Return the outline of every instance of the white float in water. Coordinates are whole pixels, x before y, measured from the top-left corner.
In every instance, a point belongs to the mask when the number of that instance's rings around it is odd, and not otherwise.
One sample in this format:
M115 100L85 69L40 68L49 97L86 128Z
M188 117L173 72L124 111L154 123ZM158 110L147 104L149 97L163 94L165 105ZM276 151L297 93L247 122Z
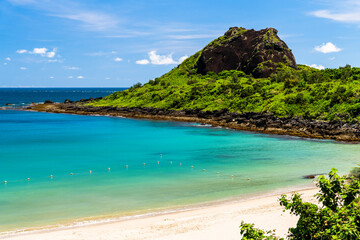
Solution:
M30 178L27 178L28 181L30 181Z
M91 175L92 171L92 170L90 170L89 172Z

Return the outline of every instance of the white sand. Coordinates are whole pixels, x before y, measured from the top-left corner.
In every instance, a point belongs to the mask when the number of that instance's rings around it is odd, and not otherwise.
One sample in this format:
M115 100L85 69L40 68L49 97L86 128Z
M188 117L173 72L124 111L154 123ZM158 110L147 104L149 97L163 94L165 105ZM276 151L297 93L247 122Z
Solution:
M15 240L77 240L102 240L115 239L138 240L142 239L173 240L190 240L194 239L199 240L203 239L206 240L218 239L227 240L240 240L239 226L242 220L251 223L255 223L256 227L269 230L276 229L277 236L285 236L288 228L296 225L297 217L291 215L287 212L283 213L283 209L279 204L278 199L280 194L242 201L227 203L221 203L198 209L142 218L109 223L91 225L67 229L62 229L37 232L23 234L5 238ZM313 189L299 191L303 196L306 201L317 202L312 196L319 190Z

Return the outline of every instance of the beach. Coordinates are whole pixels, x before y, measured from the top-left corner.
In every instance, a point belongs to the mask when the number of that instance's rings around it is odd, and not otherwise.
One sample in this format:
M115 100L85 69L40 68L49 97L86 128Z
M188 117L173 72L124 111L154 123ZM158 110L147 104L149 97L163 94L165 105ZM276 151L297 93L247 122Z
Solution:
M277 194L251 199L228 202L217 203L191 210L163 214L115 222L89 225L65 229L58 229L46 230L5 237L4 239L19 240L41 240L45 239L60 240L80 239L93 240L116 239L138 240L143 239L155 239L160 240L171 239L175 240L196 239L201 240L222 239L231 240L240 239L239 226L242 220L248 223L254 223L256 227L268 230L276 229L276 235L284 237L287 233L287 228L296 226L297 216L290 215L288 211L284 212L278 201L281 194ZM305 201L316 203L314 196L318 191L314 186L314 188L298 191L303 197ZM285 192L289 195L293 192Z

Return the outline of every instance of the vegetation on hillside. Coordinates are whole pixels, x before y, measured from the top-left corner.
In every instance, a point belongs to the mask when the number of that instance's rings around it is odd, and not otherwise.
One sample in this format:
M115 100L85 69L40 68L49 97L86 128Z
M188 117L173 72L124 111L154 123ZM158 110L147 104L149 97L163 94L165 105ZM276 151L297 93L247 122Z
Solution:
M280 199L280 205L284 206L286 210L290 210L291 213L299 217L296 227L289 229L288 239L360 239L360 186L359 175L354 175L354 171L359 173L359 168L355 168L352 172L351 177L345 176L341 177L337 174L337 170L333 168L328 177L320 176L317 180L317 185L320 190L316 196L319 201L319 205L315 204L303 202L300 194L294 194L289 199L286 195L282 195ZM278 239L273 232L256 229L253 224L249 224L242 222L240 227L240 231L243 240L273 240Z
M196 74L195 65L200 54L200 51L186 60L179 66L163 76L150 81L144 85L136 84L127 90L120 92L116 92L98 101L89 104L96 106L143 107L150 107L170 109L190 109L217 110L226 108L233 112L271 112L280 117L289 116L287 117L300 116L306 119L333 120L360 120L360 68L353 68L349 65L335 69L318 70L304 65L298 65L298 69L293 69L280 63L277 72L268 78L255 78L237 70L223 71L218 74L210 72L206 75Z

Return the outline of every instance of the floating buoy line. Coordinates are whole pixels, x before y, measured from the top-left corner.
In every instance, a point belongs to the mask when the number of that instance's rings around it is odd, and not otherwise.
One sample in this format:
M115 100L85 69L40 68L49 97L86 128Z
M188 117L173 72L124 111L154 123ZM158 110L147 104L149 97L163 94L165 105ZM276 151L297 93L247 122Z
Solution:
M30 182L32 178L28 177L23 180L24 181ZM51 174L51 175L47 176L52 180L56 177L55 176ZM0 183L6 184L10 183L6 180L5 180L1 182ZM74 172L70 172L69 174L70 176L74 176L75 174ZM87 172L91 175L93 172L94 171L90 170ZM233 179L235 178L235 175L230 175L230 178ZM127 169L129 169L129 165L125 165L123 166ZM190 167L191 169L195 169L194 165L191 165ZM208 170L205 169L200 170L204 173ZM109 172L111 172L111 168L107 168L108 173ZM145 168L146 164L147 163L143 162L142 164ZM157 165L160 165L160 161L156 161ZM219 176L220 174L220 172L216 172L216 175ZM173 162L173 161L169 161L169 162L172 166ZM180 162L179 165L180 166L184 165ZM250 181L250 178L247 178L247 181ZM159 155L162 157L162 154ZM226 176L225 174L224 176Z

